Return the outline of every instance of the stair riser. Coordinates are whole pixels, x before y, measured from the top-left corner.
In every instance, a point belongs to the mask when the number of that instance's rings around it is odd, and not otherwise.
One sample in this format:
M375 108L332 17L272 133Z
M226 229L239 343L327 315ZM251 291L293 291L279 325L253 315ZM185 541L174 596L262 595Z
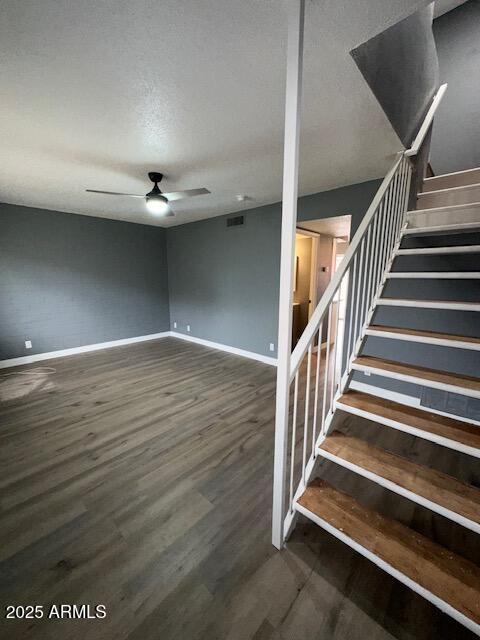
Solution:
M445 312L440 310L424 309L398 308L382 306L376 308L372 320L372 324L387 326L395 326L401 328L424 330L475 337L480 337L480 319L478 313L474 312Z
M480 358L478 350L469 350L424 343L372 336L367 336L360 355L372 356L405 364L421 367L425 366L448 373L475 377L479 375L479 362Z
M476 203L480 202L480 185L473 185L475 186L461 187L450 190L430 192L419 194L417 201L417 209L422 209L451 206L462 204Z
M370 373L370 374L415 385L422 387L427 387L444 391L451 393L473 398L480 399L480 391L474 390L451 384L430 380L412 375L389 371L390 370L380 369L370 366L366 367L354 364L352 366L353 370Z
M479 271L478 254L436 254L434 255L404 255L396 256L393 262L392 269L393 272L410 272L414 271L421 272L432 272L436 271L447 272L465 272Z
M452 210L438 209L427 211L410 212L408 215L408 227L428 227L442 225L448 225L468 223L480 223L480 205L476 207L468 206L463 206Z
M413 288L415 299L436 301L440 300L451 301L480 302L480 280L467 281L459 280L428 280L421 282L415 282ZM384 298L390 298L409 299L412 295L412 282L407 280L397 279L388 279L385 286L382 296ZM480 317L477 319L480 326Z
M444 247L480 246L480 232L464 232L466 233L454 234L417 235L407 235L402 238L400 249L431 248Z
M480 168L470 170L446 175L440 175L424 181L422 189L422 192L427 192L458 187L480 183Z
M367 419L381 425L401 431L408 434L448 448L480 459L480 450L446 438L418 429L406 424L389 419L377 414L368 412L351 406L342 404L337 402L337 408L342 411Z

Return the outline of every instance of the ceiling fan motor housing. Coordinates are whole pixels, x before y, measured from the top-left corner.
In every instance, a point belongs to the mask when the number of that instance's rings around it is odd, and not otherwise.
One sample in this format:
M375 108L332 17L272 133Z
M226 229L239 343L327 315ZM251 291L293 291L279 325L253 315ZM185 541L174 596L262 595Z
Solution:
M163 178L163 174L158 172L149 172L148 175L150 180L155 183L161 182L161 181Z

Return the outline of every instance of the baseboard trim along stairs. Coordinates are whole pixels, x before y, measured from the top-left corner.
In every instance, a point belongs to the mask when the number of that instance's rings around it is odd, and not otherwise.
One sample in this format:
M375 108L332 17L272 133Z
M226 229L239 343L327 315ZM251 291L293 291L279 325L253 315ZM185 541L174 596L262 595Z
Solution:
M360 553L476 634L480 636L480 567L409 527L368 507L338 487L344 476L338 473L329 481L333 469L340 467L376 485L450 521L449 526L460 526L475 534L480 534L480 489L454 476L411 459L414 451L413 442L426 441L425 447L442 447L442 457L464 454L477 462L480 458L480 422L416 404L401 393L389 391L391 383L380 389L383 380L394 380L453 394L469 403L480 400L480 355L478 362L478 377L470 375L480 348L480 322L476 322L472 313L480 311L480 299L474 299L480 271L468 270L479 265L480 246L476 232L480 230L480 168L426 179L423 192L418 195L418 209L404 213L403 224L397 224L397 240L357 342L348 357L348 371L335 391L334 408L326 427L316 442L314 462L304 471L305 480L294 495L293 509ZM388 353L386 341L420 346L417 352L402 349L401 361L370 354ZM385 443L394 431L402 432L403 441L412 444L411 450L405 443L401 456ZM355 435L351 435L346 418L356 416L376 424L363 433L355 421ZM413 321L406 315L393 316L388 307L418 310ZM404 297L391 292L406 290L405 283L394 280L412 280L412 297ZM376 381L367 385L358 381L355 372L371 373ZM439 299L428 299L433 294L421 286L421 279L435 281L431 285ZM430 361L444 364L445 368L433 368L426 353L444 354ZM466 235L455 240L462 245L451 246L452 236ZM308 360L306 369L307 389L311 366ZM470 288L461 300L462 283ZM456 330L447 331L451 319ZM298 394L298 372L294 392ZM314 478L316 468L323 476ZM435 315L430 310L449 313ZM399 271L410 259L412 264ZM449 362L455 355L457 364Z

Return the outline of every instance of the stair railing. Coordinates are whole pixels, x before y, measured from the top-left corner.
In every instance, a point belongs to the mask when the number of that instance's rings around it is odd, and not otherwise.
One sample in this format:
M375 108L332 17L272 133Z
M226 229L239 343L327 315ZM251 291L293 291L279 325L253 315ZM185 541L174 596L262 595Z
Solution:
M288 387L285 400L287 411L276 415L276 455L282 458L275 461L275 470L273 504L273 544L279 548L287 538L294 524L296 512L294 505L303 492L313 471L317 455L317 449L327 434L335 411L335 402L344 390L352 371L352 363L359 351L378 299L385 284L387 274L400 243L406 221L413 168L411 157L417 155L432 124L434 114L446 88L443 84L433 100L411 148L398 154L392 166L383 180L352 240L344 257L312 315L300 339L291 354Z
M291 398L289 416L287 451L288 469L286 515L284 519L283 539L287 538L295 515L294 504L303 492L311 474L317 456L316 449L327 434L333 416L335 400L340 394L351 370L351 364L363 336L363 330L367 317L372 310L375 298L382 283L384 271L397 243L407 208L412 163L401 153L384 179L335 274L322 297L292 354L290 368Z

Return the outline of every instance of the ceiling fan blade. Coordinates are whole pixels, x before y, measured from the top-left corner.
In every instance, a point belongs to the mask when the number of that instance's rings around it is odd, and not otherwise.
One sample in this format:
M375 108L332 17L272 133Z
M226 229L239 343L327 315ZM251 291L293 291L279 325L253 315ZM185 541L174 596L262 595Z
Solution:
M103 191L98 190L86 189L86 192L101 194L108 195L124 196L138 198L143 198L144 200L145 196L144 195L140 195L124 193L117 192Z
M192 189L188 190L165 193L162 192L162 195L166 197L169 202L199 195L207 194L212 193L208 189L204 188L198 188L196 189Z

